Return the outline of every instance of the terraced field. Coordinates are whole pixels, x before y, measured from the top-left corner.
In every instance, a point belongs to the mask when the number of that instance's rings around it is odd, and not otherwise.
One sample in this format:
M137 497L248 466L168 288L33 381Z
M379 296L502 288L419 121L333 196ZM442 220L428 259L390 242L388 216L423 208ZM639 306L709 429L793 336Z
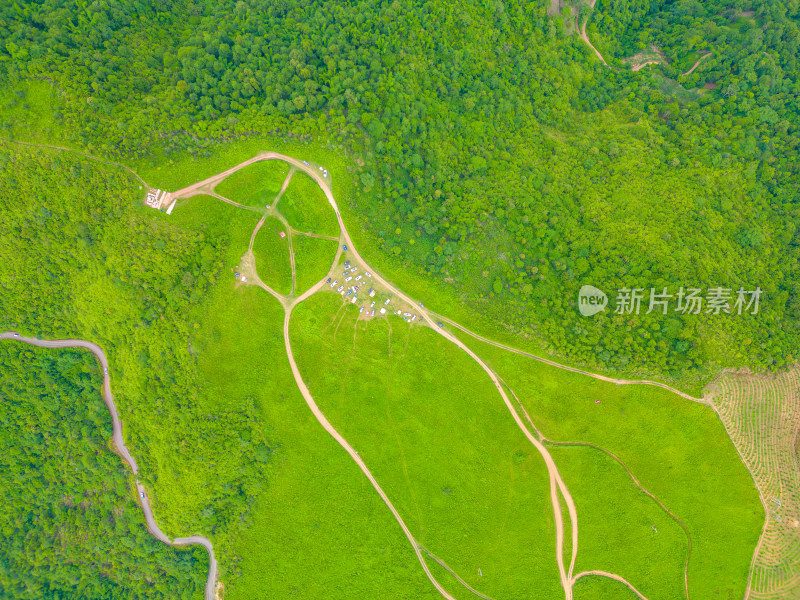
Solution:
M800 465L798 461L797 443L800 430L800 369L796 369L774 376L765 376L742 373L725 373L717 380L712 396L713 404L748 469L752 474L766 511L766 520L762 536L753 558L749 586L749 599L797 598L800 594Z

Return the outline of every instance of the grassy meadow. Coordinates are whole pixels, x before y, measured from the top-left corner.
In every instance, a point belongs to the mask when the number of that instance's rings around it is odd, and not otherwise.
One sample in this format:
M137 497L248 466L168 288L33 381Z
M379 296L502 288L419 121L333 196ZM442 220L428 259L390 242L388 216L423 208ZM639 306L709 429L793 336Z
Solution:
M561 370L475 340L464 334L458 334L513 389L543 435L555 441L579 441L594 444L616 454L648 490L654 494L688 526L693 542L689 571L690 595L711 598L715 593L743 596L750 560L763 524L763 511L751 478L715 414L709 407L686 400L663 389L645 385L621 386ZM589 542L577 560L584 570L598 569L600 563L613 572L625 572L630 558L624 552L616 554ZM685 546L674 544L678 556L661 565L662 574L643 567L641 572L671 589L675 568L685 555ZM620 510L617 518L607 523L606 537L630 527L632 516ZM602 487L603 493L596 500L624 506L624 494ZM588 467L577 465L577 473L585 472ZM565 468L562 473L568 482L571 474Z
M278 209L292 227L299 231L337 237L339 233L339 226L334 212L324 193L316 182L304 172L296 171L284 194L278 203Z
M223 566L226 599L249 599L257 597L330 598L341 597L436 598L395 520L352 461L315 420L296 387L286 356L282 337L283 310L273 298L259 288L222 285L215 290L192 341L197 353L200 382L208 411L255 412L266 427L267 444L252 449L268 463L265 480L248 483L260 486L247 521L241 523L236 533L222 541L228 560ZM241 439L238 444L245 445L251 440Z
M256 267L259 276L264 283L279 293L286 295L291 292L292 282L292 277L289 253L289 236L284 225L276 217L268 217L263 224L255 238L253 248ZM284 232L286 236L280 238L280 232Z
M573 588L574 600L638 600L638 596L624 584L605 577L595 576L587 576L578 580Z
M578 555L575 571L602 570L620 575L637 587L649 600L667 600L684 597L683 574L688 541L680 525L638 488L618 463L600 451L590 447L549 445L549 450L576 504L579 527Z
M278 194L289 171L289 164L279 160L268 160L254 163L230 175L216 186L215 190L218 194L245 205L263 207L273 202ZM209 176L214 174L209 172Z
M296 292L297 297L325 277L331 268L337 249L337 242L330 240L299 235L295 235L292 242L294 251L296 275Z
M329 420L361 455L418 540L472 586L493 598L525 597L534 589L541 598L558 598L561 594L555 557L555 537L547 473L542 459L516 426L487 375L468 356L427 328L411 327L395 317L367 322L357 320L358 311L331 293L316 294L294 310L290 327L294 356L313 397Z

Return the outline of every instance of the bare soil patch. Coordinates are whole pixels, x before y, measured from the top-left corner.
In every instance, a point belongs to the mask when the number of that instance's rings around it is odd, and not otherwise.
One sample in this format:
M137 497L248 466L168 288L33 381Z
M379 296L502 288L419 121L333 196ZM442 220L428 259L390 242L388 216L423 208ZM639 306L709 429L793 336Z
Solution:
M623 59L623 62L629 65L632 71L638 71L650 64L667 64L666 58L658 47L651 44L648 48L630 57Z

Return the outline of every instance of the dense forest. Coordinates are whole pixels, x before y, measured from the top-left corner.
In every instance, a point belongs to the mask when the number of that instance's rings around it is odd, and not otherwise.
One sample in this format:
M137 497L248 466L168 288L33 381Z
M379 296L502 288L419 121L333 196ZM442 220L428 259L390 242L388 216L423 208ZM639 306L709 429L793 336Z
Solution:
M574 32L572 18L548 17L544 2L348 2L208 1L76 3L64 0L12 3L0 8L0 71L11 84L4 98L0 134L44 141L54 135L103 156L141 160L186 151L203 156L230 139L273 132L296 136L321 135L364 161L347 204L395 267L424 274L504 329L539 339L546 348L595 368L680 375L735 364L777 368L795 360L800 306L792 276L798 257L798 166L795 156L800 140L796 2L777 0L735 3L599 1L593 10L579 10L614 69L603 66ZM764 289L761 315L737 319L725 314L580 318L574 306L578 288L589 282L613 294L622 287ZM622 59L650 44L661 47L668 64L638 72L622 68ZM29 82L51 82L52 98L26 93ZM678 75L705 52L712 52L690 76ZM40 119L42 101L56 112L51 120Z
M0 597L22 600L43 598L108 600L126 598L174 599L202 597L208 558L202 549L176 550L156 540L148 533L140 507L136 504L126 464L110 450L111 418L99 392L102 380L97 362L89 352L44 350L6 341L0 342L0 523L3 542L0 546Z

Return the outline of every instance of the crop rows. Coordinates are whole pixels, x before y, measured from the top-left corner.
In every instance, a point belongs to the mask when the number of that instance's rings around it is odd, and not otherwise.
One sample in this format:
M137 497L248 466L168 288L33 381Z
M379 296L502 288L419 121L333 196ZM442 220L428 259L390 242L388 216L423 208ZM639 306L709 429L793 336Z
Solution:
M719 380L711 399L715 408L748 469L752 474L767 513L764 531L752 565L749 598L768 599L796 597L800 590L800 470L796 445L800 424L800 368L771 377L740 373L725 373Z

